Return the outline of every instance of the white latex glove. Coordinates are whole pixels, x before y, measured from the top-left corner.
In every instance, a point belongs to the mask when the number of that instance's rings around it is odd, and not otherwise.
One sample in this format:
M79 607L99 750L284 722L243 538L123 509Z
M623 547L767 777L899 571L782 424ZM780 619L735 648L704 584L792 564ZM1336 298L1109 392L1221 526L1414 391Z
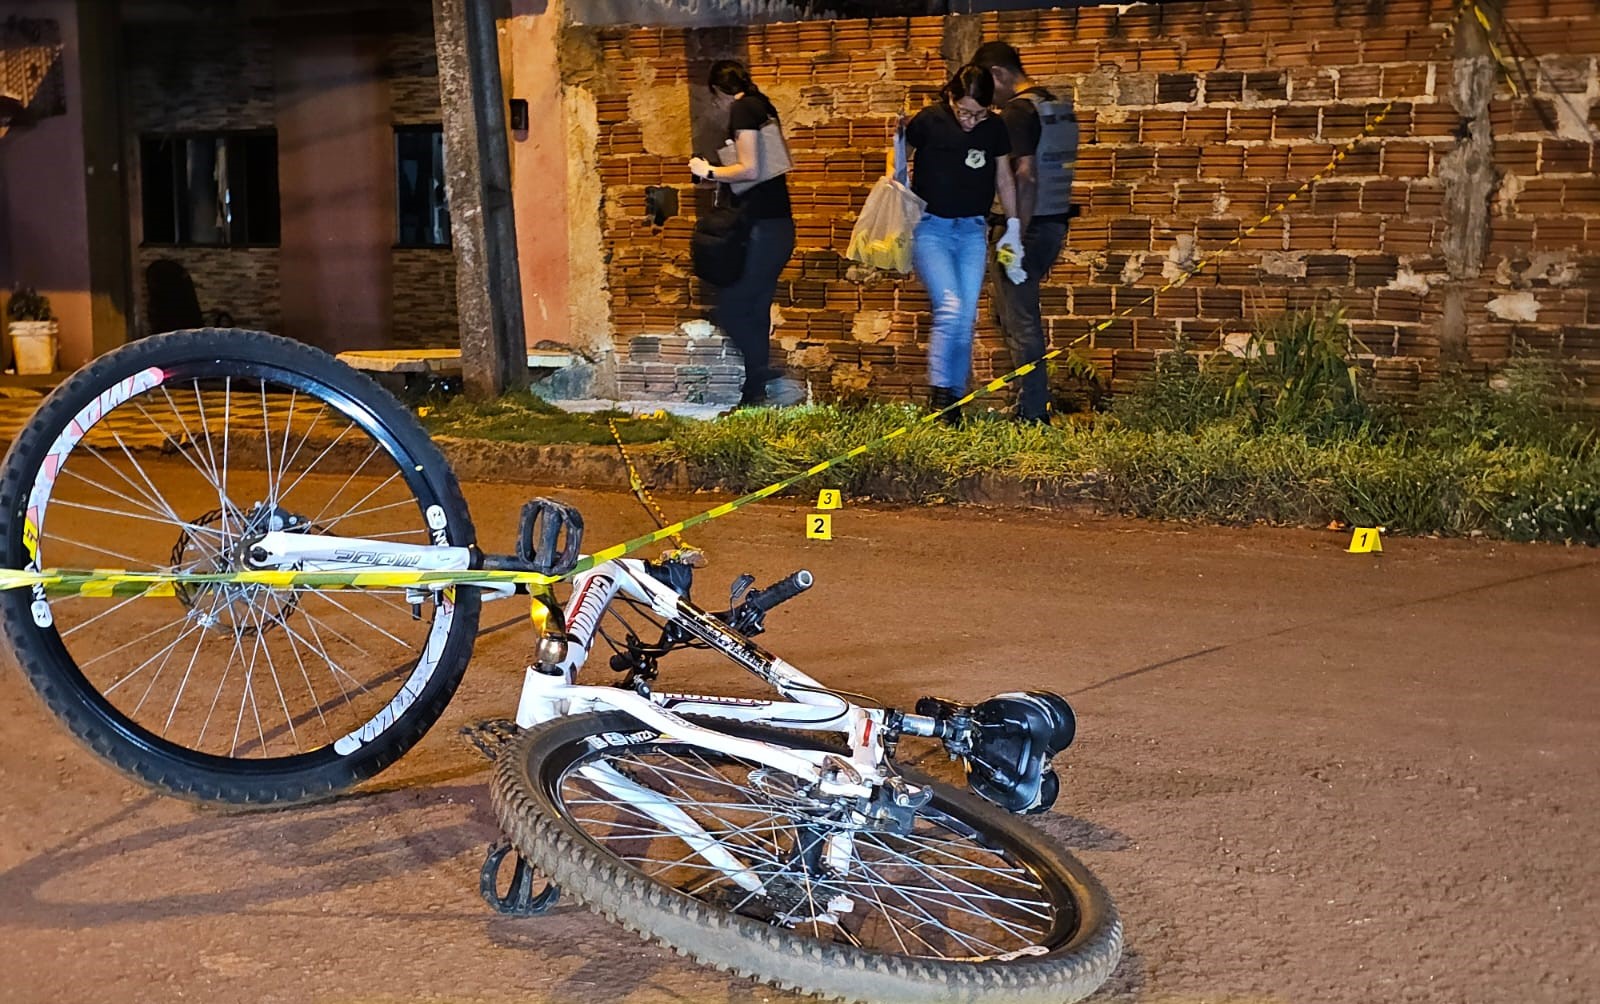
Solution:
M996 258L1005 271L1009 280L1015 284L1025 281L1024 255L1020 231L1020 221L1016 218L1008 218L1004 235L998 241L996 247Z
M699 157L692 157L688 163L689 170L696 178L705 179L709 177L712 170L712 166L706 159Z

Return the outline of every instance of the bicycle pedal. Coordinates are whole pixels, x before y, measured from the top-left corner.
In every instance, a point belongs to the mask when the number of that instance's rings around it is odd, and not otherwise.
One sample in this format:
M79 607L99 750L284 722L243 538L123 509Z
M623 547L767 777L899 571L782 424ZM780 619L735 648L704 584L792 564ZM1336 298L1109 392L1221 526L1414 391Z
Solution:
M458 733L480 752L484 757L492 762L521 734L521 728L513 721L506 719L489 719L461 727Z
M517 557L528 563L539 573L551 575L565 575L572 571L580 557L584 526L581 516L576 509L547 498L536 498L526 503L522 509L518 536Z
M503 839L489 846L480 874L480 895L491 909L505 916L528 917L542 915L555 906L559 899L560 889L555 883L549 882L536 894L532 890L534 869L507 840ZM504 895L499 892L498 877L507 854L515 855L510 887Z

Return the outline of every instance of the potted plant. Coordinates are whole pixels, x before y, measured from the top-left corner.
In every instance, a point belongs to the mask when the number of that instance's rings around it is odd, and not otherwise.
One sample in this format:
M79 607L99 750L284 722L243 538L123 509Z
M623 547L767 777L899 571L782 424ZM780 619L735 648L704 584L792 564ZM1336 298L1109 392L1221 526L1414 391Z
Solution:
M12 353L17 374L46 374L54 372L59 332L59 326L51 311L48 299L32 288L20 287L13 291L7 306Z

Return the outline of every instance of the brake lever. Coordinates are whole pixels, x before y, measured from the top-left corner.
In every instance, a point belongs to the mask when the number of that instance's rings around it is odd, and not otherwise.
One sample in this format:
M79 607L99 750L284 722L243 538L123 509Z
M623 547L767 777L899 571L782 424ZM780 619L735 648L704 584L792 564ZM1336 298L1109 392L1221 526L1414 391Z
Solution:
M713 612L710 616L720 621L736 632L747 637L753 637L764 632L764 611L754 607L748 601L723 611Z

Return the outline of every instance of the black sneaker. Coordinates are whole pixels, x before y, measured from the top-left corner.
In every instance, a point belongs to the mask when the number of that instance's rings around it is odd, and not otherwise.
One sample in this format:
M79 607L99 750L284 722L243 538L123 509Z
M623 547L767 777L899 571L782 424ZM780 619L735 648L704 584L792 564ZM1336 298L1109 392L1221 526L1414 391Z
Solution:
M777 377L765 382L763 399L766 404L776 407L788 407L804 403L807 395L806 389L799 381L786 377Z
M958 396L953 389L941 387L930 387L929 403L931 410L938 412L948 407L956 401ZM960 409L956 408L945 412L939 416L938 421L953 426L959 424L962 418Z

